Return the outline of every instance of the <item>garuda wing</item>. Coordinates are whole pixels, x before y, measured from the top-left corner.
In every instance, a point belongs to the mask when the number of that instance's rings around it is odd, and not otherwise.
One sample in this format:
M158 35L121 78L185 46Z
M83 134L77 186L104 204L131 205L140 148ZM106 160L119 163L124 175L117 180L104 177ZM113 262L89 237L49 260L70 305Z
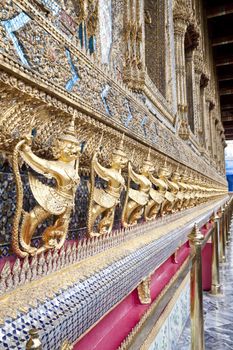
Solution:
M94 187L93 192L93 198L94 202L107 209L111 208L117 204L118 202L118 200L114 197L109 194L103 189ZM89 192L91 191L91 187L89 182L88 184L88 188Z
M170 202L173 202L175 199L174 195L171 193L167 191L165 194L165 198Z
M151 197L156 203L161 204L164 200L164 196L160 193L154 189L152 188L151 187L150 194Z
M129 197L138 204L142 206L146 205L148 201L148 194L145 193L138 190L135 190L131 188L129 190Z
M63 213L71 204L69 199L64 197L54 188L44 184L38 179L30 173L29 174L29 182L31 190L36 200L43 209L49 212L54 215L59 215Z

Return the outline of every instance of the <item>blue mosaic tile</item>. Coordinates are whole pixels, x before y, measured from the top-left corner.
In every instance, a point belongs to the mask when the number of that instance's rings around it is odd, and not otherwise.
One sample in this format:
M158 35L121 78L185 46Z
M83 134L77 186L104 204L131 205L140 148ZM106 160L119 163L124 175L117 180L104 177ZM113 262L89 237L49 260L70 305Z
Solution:
M5 29L8 35L11 39L13 43L17 53L21 60L24 65L29 67L29 64L26 58L22 48L15 34L15 32L16 32L28 23L31 19L26 13L22 12L13 18L5 21L2 21L1 23Z

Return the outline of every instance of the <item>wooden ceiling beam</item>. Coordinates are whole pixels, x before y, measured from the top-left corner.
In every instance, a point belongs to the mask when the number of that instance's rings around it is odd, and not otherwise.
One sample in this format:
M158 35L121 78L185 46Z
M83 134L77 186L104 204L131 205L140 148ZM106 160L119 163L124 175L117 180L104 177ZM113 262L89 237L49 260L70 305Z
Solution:
M226 105L222 104L221 105L221 110L228 110L232 109L233 111L233 104L224 104Z
M228 128L225 128L224 126L225 133L228 134L233 132L233 126L232 126Z
M229 35L229 36L220 37L218 38L214 38L212 42L212 46L215 46L213 47L217 46L229 44L233 43L233 35Z
M209 9L207 12L207 17L208 19L211 18L227 15L233 13L233 3L231 4L227 4L219 6L214 7Z
M218 75L218 80L221 81L226 81L233 80L233 74L231 75Z
M220 96L227 95L233 95L233 88L222 88L219 90Z
M216 65L217 67L221 66L232 65L233 63L233 57L231 56L232 57L216 58L215 63L216 61Z
M230 115L226 116L222 116L221 119L223 123L225 122L229 122L233 121L233 115Z

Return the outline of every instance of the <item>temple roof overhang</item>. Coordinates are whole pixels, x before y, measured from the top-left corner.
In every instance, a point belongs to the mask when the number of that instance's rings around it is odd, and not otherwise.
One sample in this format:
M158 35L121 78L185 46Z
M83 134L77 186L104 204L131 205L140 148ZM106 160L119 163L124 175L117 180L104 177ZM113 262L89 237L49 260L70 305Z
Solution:
M220 103L222 120L225 131L225 135L227 140L233 139L233 28L232 24L233 20L233 2L230 0L206 0L206 4L205 4L208 23L209 34L213 50L213 53L219 87Z

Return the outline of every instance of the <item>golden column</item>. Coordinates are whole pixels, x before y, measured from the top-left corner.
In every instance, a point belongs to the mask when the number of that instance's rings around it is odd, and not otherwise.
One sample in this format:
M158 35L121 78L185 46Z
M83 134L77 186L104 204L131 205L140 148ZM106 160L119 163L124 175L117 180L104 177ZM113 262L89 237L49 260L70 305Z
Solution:
M228 202L228 229L227 233L228 237L228 243L229 245L230 237L230 232L231 234L230 229L231 224L232 210L232 200L231 198Z
M219 217L216 213L213 220L214 224L214 225L212 237L212 276L211 293L216 295L220 293L220 283L219 264Z
M229 203L228 201L225 205L225 229L226 245L230 244L229 243Z
M202 244L204 237L198 228L196 223L193 230L188 236L189 240L193 259L191 271L191 345L191 350L205 350L204 337L204 331L203 308L203 302L202 279L202 257L201 253L202 249Z
M221 220L220 224L221 228L222 246L222 257L221 262L226 262L226 244L225 227L225 211L224 207L222 207L221 212L222 216L221 214Z
M224 238L225 248L225 253L226 253L227 237L227 212L226 210L227 208L225 204L223 208L224 212L223 227Z

